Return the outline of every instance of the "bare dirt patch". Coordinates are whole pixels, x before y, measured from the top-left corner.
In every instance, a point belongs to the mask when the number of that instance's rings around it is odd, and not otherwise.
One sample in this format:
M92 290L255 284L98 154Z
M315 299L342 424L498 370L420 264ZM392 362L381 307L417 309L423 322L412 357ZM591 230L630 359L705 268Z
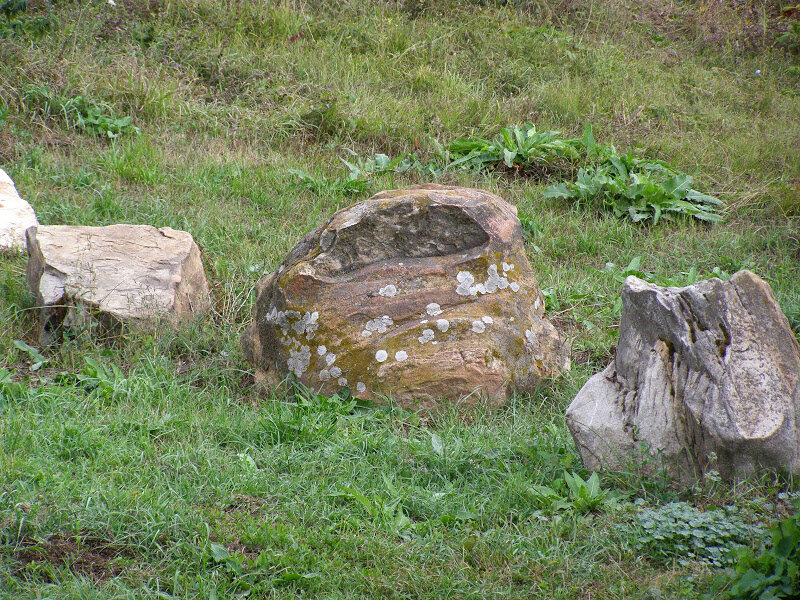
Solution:
M261 498L243 494L235 494L230 499L230 503L223 508L223 512L228 513L235 512L246 513L253 516L259 513L268 502L267 498Z
M32 563L48 563L69 568L73 572L97 580L107 580L121 575L128 568L132 554L129 549L104 539L90 536L70 535L60 533L51 536L37 543L32 540L15 553L15 558L22 564L20 569Z

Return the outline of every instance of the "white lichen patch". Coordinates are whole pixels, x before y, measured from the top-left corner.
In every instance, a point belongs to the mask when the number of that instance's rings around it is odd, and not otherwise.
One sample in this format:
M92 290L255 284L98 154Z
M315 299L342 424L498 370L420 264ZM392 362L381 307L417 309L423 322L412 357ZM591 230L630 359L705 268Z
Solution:
M534 302L533 307L534 310L538 310L541 304L540 299L541 298L537 297Z
M332 378L337 378L341 376L342 372L341 368L337 367L332 367L330 370L330 374Z
M297 350L293 349L289 349L290 357L287 362L287 368L299 377L306 371L309 365L311 357L311 354L309 346L303 345Z
M398 293L396 286L391 284L385 286L378 291L379 295L383 297L393 297Z
M520 290L520 287L518 283L516 282L511 282L509 287L510 287L511 290L516 293L517 292Z
M502 269L504 273L510 271L514 269L514 265L504 262L502 262Z
M437 316L443 312L440 305L434 302L435 303L429 303L426 307L426 311L429 316Z
M337 381L337 382L339 386L344 387L348 385L348 381L346 378L342 377L340 377Z
M457 294L466 296L469 295L476 295L471 291L475 280L473 275L467 271L461 271L457 274L456 279L459 283L456 289Z
M365 329L366 330L362 330L361 335L364 337L369 337L371 336L373 332Z
M395 353L395 360L399 362L401 362L407 360L408 356L407 352L402 350L399 351Z
M394 322L389 316L385 315L384 316L373 319L369 321L365 324L365 331L369 331L371 336L372 332L382 333L386 332L388 327L392 326Z
M311 315L305 314L304 319L308 316L310 317L306 323L306 332L307 336L318 329L319 325L319 311L314 311Z
M283 335L288 335L289 330L291 327L291 318L300 318L300 313L293 311L280 311L274 306L271 311L265 317L267 323L281 328Z
M493 264L487 268L487 278L485 282L476 283L473 275L466 271L461 271L457 274L456 279L458 283L456 291L459 295L468 296L474 296L494 293L499 290L505 289L509 287L513 288L515 284L510 282L505 275L506 269L503 276L499 274L497 265Z
M493 293L499 289L501 284L508 285L508 280L504 277L500 277L498 270L496 265L492 264L487 268L488 278L484 285L487 293Z
M366 391L366 386L363 382L359 381L356 386L356 388L357 392L362 393Z
M532 328L525 331L525 337L527 342L532 346L537 346L538 342L536 335Z
M492 324L493 322L493 321L492 317L488 316L483 316L481 320L486 324Z
M418 341L422 344L424 344L434 339L434 331L431 329L424 329L421 336L418 337Z
M326 369L322 369L319 373L318 378L322 381L326 381L330 380L331 376L329 371Z
M332 365L334 363L336 359L336 355L332 353L328 353L325 357L325 361L328 366Z
M279 311L275 307L265 316L268 323L274 326L280 327L284 336L289 335L290 329L299 335L306 334L307 339L312 339L314 336L314 332L318 327L319 312L315 311L313 313L307 312L304 314L293 310Z
M436 326L439 331L443 332L447 332L450 326L450 322L446 319L438 319L436 323Z
M317 350L318 355L322 356L326 354L327 350L326 346L324 345L322 345L318 347Z
M485 330L485 324L481 321L473 321L472 324L472 331L476 333L483 333Z
M387 352L384 350L378 350L375 355L375 358L377 362L381 363L387 360L388 356Z
M319 312L315 311L312 313L307 312L298 319L292 326L292 327L297 334L312 334L318 327Z

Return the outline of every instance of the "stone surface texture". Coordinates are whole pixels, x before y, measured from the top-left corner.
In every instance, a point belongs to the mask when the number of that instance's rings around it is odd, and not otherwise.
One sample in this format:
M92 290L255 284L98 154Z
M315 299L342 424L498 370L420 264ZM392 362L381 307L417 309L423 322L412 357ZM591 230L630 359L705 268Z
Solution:
M58 332L63 325L85 325L88 317L107 327L113 327L123 323L151 323L164 318L177 323L209 308L210 296L199 249L189 233L165 227L160 229L144 225L114 225L105 227L59 226L40 226L27 231L28 268L27 279L40 311L40 342L47 344L59 340Z
M36 216L31 206L19 196L12 180L4 170L0 169L0 251L24 251L26 246L25 237L25 231L29 228L38 224Z
M569 348L544 316L544 301L526 256L516 209L491 193L472 189L429 185L382 193L334 214L326 223L299 242L275 273L260 281L253 324L242 338L245 355L257 368L258 380L275 386L292 373L309 388L329 394L347 386L359 398L391 397L406 407L434 408L438 399L501 402L514 391L530 392L545 377L556 376L569 368Z
M800 474L800 347L768 284L749 271L739 271L726 282L714 278L683 288L662 288L629 276L622 292L623 305L619 341L614 361L602 372L592 377L567 409L567 421L587 469L624 466L644 444L652 453L661 450L667 467L686 479L713 469L730 478L745 477L763 468Z

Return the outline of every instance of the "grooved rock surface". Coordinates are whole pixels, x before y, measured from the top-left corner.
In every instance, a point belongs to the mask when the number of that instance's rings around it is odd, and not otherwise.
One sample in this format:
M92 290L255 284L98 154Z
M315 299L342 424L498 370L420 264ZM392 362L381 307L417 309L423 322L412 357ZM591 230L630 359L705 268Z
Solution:
M622 292L623 307L616 358L605 370L590 379L567 409L567 421L587 469L624 466L643 442L653 451L661 449L669 467L681 476L690 477L712 469L727 477L744 477L763 467L800 474L800 348L767 283L749 271L740 271L725 282L714 278L683 288L662 288L629 276Z
M91 316L106 327L113 327L122 322L148 323L164 317L176 323L210 307L210 296L199 249L189 233L165 227L160 229L144 225L114 225L105 227L59 226L40 226L27 231L28 264L27 279L40 311L40 343L47 344L60 340L60 328L64 325L87 325Z
M0 251L25 251L25 231L29 228L38 224L36 216L31 206L19 196L12 180L4 170L0 169Z
M525 254L517 210L496 196L479 190L431 185L381 193L334 214L323 226L308 235L292 250L278 270L260 282L253 324L243 336L244 355L256 366L258 380L275 386L291 373L311 389L332 393L346 386L358 398L377 398L387 394L405 406L432 408L439 399L476 401L482 396L499 403L514 391L531 392L543 377L555 376L569 368L569 348L544 316L544 301Z

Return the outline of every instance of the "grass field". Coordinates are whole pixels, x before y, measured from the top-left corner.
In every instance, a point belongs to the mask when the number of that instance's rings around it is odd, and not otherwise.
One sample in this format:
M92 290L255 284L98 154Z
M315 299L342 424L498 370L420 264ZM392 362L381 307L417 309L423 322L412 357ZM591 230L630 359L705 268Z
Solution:
M29 0L24 8L0 1L0 163L45 224L148 224L188 230L201 247L214 296L214 312L178 332L134 333L105 342L79 331L40 358L14 341L34 343L32 301L24 282L24 257L0 256L0 598L609 598L701 598L720 570L670 541L644 543L642 511L669 511L675 501L701 515L731 505L715 534L721 545L759 542L741 528L788 515L799 482L771 475L735 485L708 478L687 491L640 470L599 474L603 491L585 501L569 493L564 474L586 478L562 414L587 378L609 363L616 339L619 290L628 265L655 282L678 284L747 267L767 280L793 324L800 327L800 62L778 3L594 0L520 2L449 0L298 2L183 0ZM577 137L590 122L598 141L669 163L694 177L694 186L725 201L724 221L713 226L687 220L637 224L590 207L542 196L554 176L448 170L437 181L489 189L515 205L529 224L529 258L548 299L548 316L573 343L572 373L494 412L479 408L428 415L328 398L298 391L292 403L257 391L237 340L251 318L254 286L300 238L338 209L380 190L429 181L433 176L414 172L364 175L351 187L341 160L413 153L424 163L434 160L438 147L460 137L493 137L502 127L527 121ZM550 502L539 486L549 486L564 502Z

